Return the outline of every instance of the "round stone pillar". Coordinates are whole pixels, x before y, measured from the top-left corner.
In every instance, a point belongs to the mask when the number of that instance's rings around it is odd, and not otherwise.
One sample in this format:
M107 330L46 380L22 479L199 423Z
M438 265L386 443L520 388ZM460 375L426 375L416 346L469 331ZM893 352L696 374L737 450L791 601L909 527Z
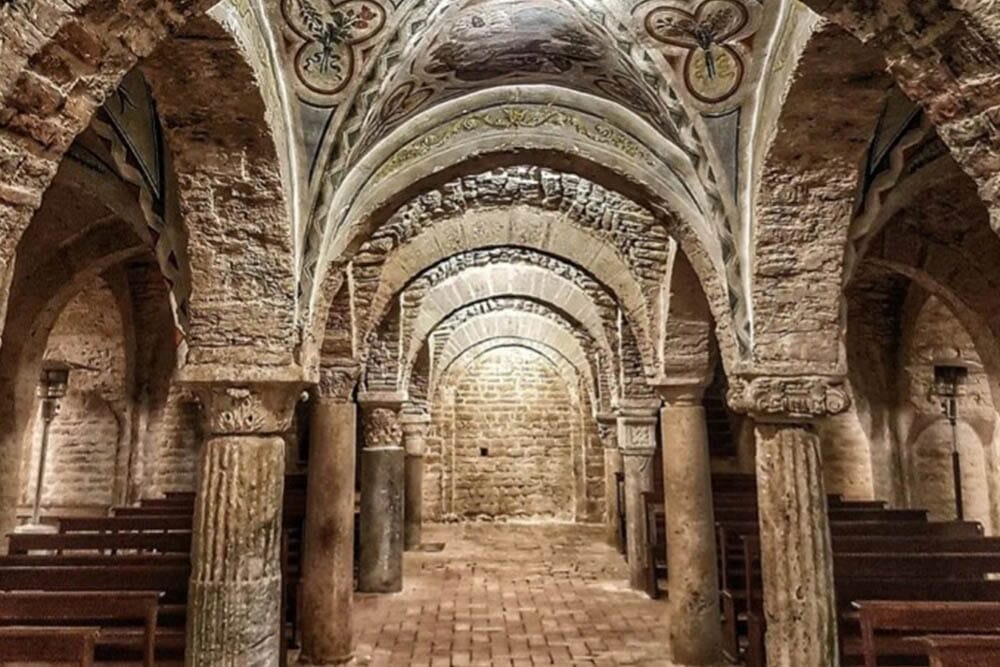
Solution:
M341 665L350 663L353 657L353 628L352 619L353 593L356 424L357 411L352 396L358 373L358 367L321 369L321 382L314 395L310 419L310 438L300 606L301 650L299 664L322 665Z
M625 480L626 554L629 566L630 584L633 589L645 591L650 567L646 525L645 494L653 491L654 477L653 462L656 446L656 430L659 401L624 400L618 410L617 434Z
M418 406L409 406L404 412L401 421L402 436L405 454L404 529L404 549L408 551L419 548L422 542L424 458L426 447L426 436L430 420L425 408Z
M396 394L368 394L358 399L362 409L364 444L361 454L360 550L359 555L359 590L363 592L380 593L398 592L402 590L402 572L405 468L399 412L403 400Z
M839 664L836 610L833 580L833 557L820 453L820 442L814 431L818 420L844 411L850 405L841 379L821 377L756 377L735 379L730 385L730 402L735 409L747 411L754 417L756 428L756 459L766 637L767 664L771 667L831 667Z
M622 472L622 461L617 439L617 417L613 414L602 414L597 416L598 431L603 448L605 512L605 526L607 543L621 550L621 532L619 522L620 509L617 482L617 474Z
M718 573L710 457L705 411L701 403L702 387L663 390L662 394L665 404L660 413L663 452L664 490L667 536L667 560L669 577L670 637L672 664L680 666L714 666L722 663Z
M241 385L221 383L193 385L203 406L205 440L202 453L193 527L192 570L189 586L186 664L190 667L244 666L263 667L278 664L282 638L280 623L281 583L280 553L284 481L285 445L282 435L288 428L303 385L295 383Z

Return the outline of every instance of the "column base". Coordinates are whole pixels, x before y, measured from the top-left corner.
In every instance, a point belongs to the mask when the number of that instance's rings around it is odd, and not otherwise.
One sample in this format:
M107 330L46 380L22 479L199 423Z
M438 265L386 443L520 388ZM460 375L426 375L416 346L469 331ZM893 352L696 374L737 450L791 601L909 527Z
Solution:
M190 580L189 591L187 665L265 667L278 664L281 638L277 613L280 605L281 580L279 576L236 583L205 582Z

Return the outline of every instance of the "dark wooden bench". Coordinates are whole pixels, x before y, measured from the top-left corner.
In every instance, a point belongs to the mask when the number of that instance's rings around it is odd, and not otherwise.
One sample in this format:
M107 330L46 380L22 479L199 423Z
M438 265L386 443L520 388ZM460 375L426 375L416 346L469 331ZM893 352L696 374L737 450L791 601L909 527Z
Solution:
M175 531L190 532L192 528L193 517L189 516L159 516L119 517L68 517L59 519L59 532L64 533L86 532L109 533L142 532L162 532Z
M95 641L100 629L96 627L34 627L13 626L0 628L0 663L13 662L71 662L83 667L93 667L95 659Z
M923 638L923 642L926 644L930 660L930 667L980 667L996 665L1000 665L1000 636L992 635L949 635L945 636L931 635Z
M883 658L897 663L902 659L915 656L927 657L930 652L928 644L918 638L922 636L956 634L966 635L981 634L996 636L1000 633L1000 602L936 601L867 601L857 601L865 667L877 667ZM985 666L992 663L978 663Z
M144 667L153 667L157 634L157 613L161 593L145 591L110 591L106 592L0 592L0 624L101 627L96 640L97 647L130 648L141 653Z
M109 554L115 554L125 551L171 553L190 553L191 545L191 532L177 532L83 533L33 534L9 534L9 554L24 554L41 551L58 554L68 552L90 551Z
M964 581L970 581L974 584L987 584L986 575L1000 572L1000 553L842 553L834 552L834 573L835 593L839 592L838 603L842 611L853 599L844 586L847 581L861 581L865 583L888 579L919 581L936 581L956 584L956 588ZM759 569L759 551L751 552L752 541L744 541L748 548L745 564L746 591L745 595L747 648L746 661L748 667L761 667L764 663L764 619L762 586ZM843 632L842 640L850 633Z

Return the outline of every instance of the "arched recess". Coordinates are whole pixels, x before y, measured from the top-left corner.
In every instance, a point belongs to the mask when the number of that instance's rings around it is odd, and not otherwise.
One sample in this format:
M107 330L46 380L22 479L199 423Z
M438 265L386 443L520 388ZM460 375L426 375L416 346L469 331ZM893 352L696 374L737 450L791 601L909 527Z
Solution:
M190 17L204 12L212 3L207 0L171 0L152 6L136 7L83 0L70 6L50 3L6 3L0 9L0 22L4 27L4 39L0 40L0 144L0 304L6 304L10 282L13 278L15 250L58 169L63 154L91 120L92 115L139 59L149 56L164 39L178 31Z
M893 82L878 51L865 47L837 26L820 21L802 42L786 45L797 65L777 118L762 134L764 143L757 149L765 156L755 170L753 255L754 363L775 372L843 374L847 367L841 343L841 294L845 247L858 196L858 169L874 135Z
M474 93L439 105L409 121L368 152L352 170L329 203L313 217L307 248L305 278L312 281L309 318L326 317L327 306L340 287L344 269L365 240L395 211L407 201L459 175L474 170L527 163L577 173L621 193L651 210L668 232L677 239L697 271L713 309L722 347L729 362L739 358L729 300L739 309L743 300L738 290L731 293L726 285L740 285L726 276L737 264L723 215L683 152L634 114L613 103L581 93L544 86L509 86ZM566 153L566 145L573 145L573 153Z
M514 296L550 304L566 315L567 319L581 326L602 350L612 350L612 343L608 338L604 318L588 295L571 281L540 268L530 266L500 265L483 267L467 270L436 286L427 293L407 338L418 345L407 346L402 368L411 368L420 344L441 321L464 306L488 299L507 296Z
M119 224L96 225L47 256L41 255L31 268L17 269L12 284L12 296L7 321L8 338L0 351L0 422L8 426L0 434L0 530L8 533L13 527L20 488L19 479L25 434L32 420L38 374L49 334L68 303L85 286L116 265L144 254L148 250L139 239L122 230ZM24 252L26 259L32 253Z
M524 339L537 335L555 346L555 338L559 339L558 349L563 350L565 356L585 365L579 367L579 376L587 380L587 391L591 393L594 405L609 409L613 398L620 395L620 383L612 350L603 348L576 322L569 320L564 312L545 303L530 299L506 297L489 299L469 304L449 315L434 327L425 340L412 342L411 347L420 351L411 367L402 369L403 386L409 389L411 399L417 398L417 393L424 398L433 391L429 385L436 378L440 377L440 371L449 361L445 360L446 348L453 349L457 340L471 340L481 328L466 326L487 316L498 316L506 335L516 331ZM581 356L570 350L579 350Z
M58 315L45 342L44 357L46 361L68 362L78 367L71 371L66 396L60 400L58 419L54 420L50 430L41 503L45 510L70 514L76 512L102 512L122 497L127 477L130 439L135 342L127 304L121 303L106 276L95 278L84 284ZM36 400L33 405L19 457L22 462L20 507L31 508L35 493L43 428Z
M537 337L527 338L519 336L487 336L480 340L472 339L469 344L456 351L442 356L442 367L431 381L431 396L435 393L442 378L451 373L459 373L482 356L498 348L519 347L530 349L542 356L554 367L567 385L572 386L579 383L579 368L573 360L566 356L566 352L561 342L544 340Z
M593 399L597 399L595 392L595 373L589 358L579 341L565 328L558 325L550 318L532 313L512 313L505 311L497 311L472 318L451 332L443 342L436 356L429 385L430 395L434 393L438 381L465 352L488 341L503 339L512 339L535 342L553 351L558 357L549 356L555 365L562 369L561 374L567 377L565 371L569 368L573 368L573 375L581 380ZM592 405L597 405L596 400L592 400Z
M962 170L972 178L978 188L979 196L989 209L993 229L1000 229L1000 175L996 170L995 156L1000 150L1000 134L996 131L994 118L1000 101L997 73L1000 69L1000 24L997 20L995 6L988 2L944 2L916 3L897 0L873 3L862 0L805 0L812 9L843 26L859 39L882 53L892 74L906 95L921 105Z
M86 2L73 17L60 17L55 9L50 16L53 34L30 46L30 60L2 101L6 123L0 130L0 178L0 277L0 284L9 284L16 245L50 183L66 149L89 121L95 109L139 60L152 87L166 135L180 201L180 214L188 238L192 271L191 313L199 322L191 325L187 340L195 351L189 362L290 366L296 333L295 255L288 203L283 190L280 163L266 108L254 74L234 38L213 20L202 16L206 3L178 2L143 11L97 7ZM258 312L248 312L247 304L260 304ZM221 355L215 350L225 346L233 353Z

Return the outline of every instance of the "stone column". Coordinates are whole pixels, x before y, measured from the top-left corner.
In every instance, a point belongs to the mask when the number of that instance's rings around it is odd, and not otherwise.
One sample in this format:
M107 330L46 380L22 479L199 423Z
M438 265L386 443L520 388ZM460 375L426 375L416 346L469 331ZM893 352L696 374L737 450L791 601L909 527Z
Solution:
M360 519L359 590L363 592L382 593L402 591L402 569L404 506L404 454L399 416L402 399L396 394L368 394L358 398L362 408L364 445L361 455L361 496Z
M288 428L302 385L295 383L242 385L215 383L195 386L203 407L205 431L193 527L192 569L189 587L186 663L189 667L248 666L270 667L278 663L282 635L280 625L282 503L284 484L284 441L281 434Z
M667 559L669 576L670 640L672 663L679 666L708 666L721 664L721 634L717 558L709 446L705 410L701 403L702 386L662 389L661 394L665 404L661 411L665 505L667 534Z
M620 536L618 494L616 474L622 470L622 462L617 439L617 417L613 414L599 414L597 418L599 435L603 446L604 461L605 504L605 517L606 539L610 545L620 549Z
M430 420L425 407L419 406L408 406L400 420L405 454L404 549L408 551L419 548L422 541L424 456L426 449L426 436Z
M756 422L758 499L760 522L767 662L770 667L831 667L839 664L833 577L833 558L820 454L820 442L814 431L817 420L845 411L850 403L841 380L821 377L757 377L735 379L730 386L730 401L735 409L749 411Z
M647 401L626 399L618 409L617 435L625 478L626 552L629 565L630 583L634 590L646 590L649 563L647 544L646 517L643 494L652 491L654 482L653 461L656 445L656 429L659 400Z
M353 592L356 424L356 407L352 396L359 371L357 367L322 368L320 383L314 395L312 406L300 606L301 650L300 663L314 665L342 665L350 663L353 657L353 629L352 618Z

